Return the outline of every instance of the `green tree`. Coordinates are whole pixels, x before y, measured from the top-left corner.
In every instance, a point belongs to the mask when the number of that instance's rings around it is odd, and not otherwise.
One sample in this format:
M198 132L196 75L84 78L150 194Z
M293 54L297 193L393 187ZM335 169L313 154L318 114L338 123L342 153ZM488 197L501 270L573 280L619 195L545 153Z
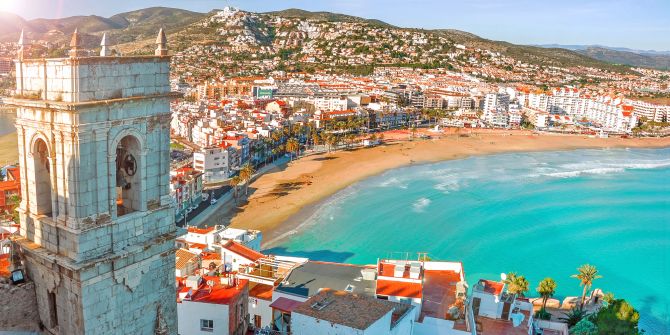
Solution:
M330 134L325 137L325 143L327 144L328 148L328 152L330 152L332 147L333 146L337 144L338 140L336 136L332 134Z
M577 307L574 307L576 308L572 308L569 312L564 313L564 316L560 318L559 319L565 322L568 326L568 327L572 327L574 326L580 321L586 317L586 312L581 309Z
M542 311L546 310L546 304L548 299L552 297L555 293L557 285L555 281L551 278L544 278L539 284L536 290L542 298Z
M591 287L594 280L597 279L602 278L602 276L598 275L598 271L596 267L592 265L588 264L584 264L577 269L578 273L571 276L573 278L580 279L580 285L583 286L583 290L580 302L580 308L583 309L585 299L587 291Z
M507 285L507 291L512 294L520 296L523 296L525 292L529 291L529 284L525 277L514 272L507 273L507 277L504 281L505 285Z
M245 195L248 195L248 188L251 180L256 171L255 170L253 166L248 163L244 165L240 171L239 176L241 179L245 184Z
M618 299L607 304L607 306L600 309L594 317L594 322L598 329L598 334L617 335L637 335L639 332L638 328L639 312L631 305L623 299Z
M7 204L9 208L8 212L12 215L12 219L16 224L20 224L20 219L18 211L16 209L19 205L21 201L21 197L17 193L11 194L7 200Z
M599 331L598 332L598 327L592 322L585 318L578 321L576 325L569 330L570 334L571 335L598 335Z
M297 158L300 148L300 144L297 139L293 138L291 138L287 141L286 145L286 149L290 154L291 162L293 159L293 153L295 153Z
M238 195L238 187L242 180L241 180L240 176L233 176L229 181L229 185L232 187L233 191L233 193L236 205L237 205Z
M313 148L320 144L321 143L321 139L320 135L316 132L313 132L312 135L312 140Z

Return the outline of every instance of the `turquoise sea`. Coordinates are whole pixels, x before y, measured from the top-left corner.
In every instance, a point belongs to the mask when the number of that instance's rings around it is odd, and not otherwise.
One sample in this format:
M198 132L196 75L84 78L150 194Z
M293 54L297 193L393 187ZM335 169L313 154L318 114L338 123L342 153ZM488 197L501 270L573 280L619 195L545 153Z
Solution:
M558 283L557 298L581 295L578 280L569 277L581 264L589 263L597 266L603 276L593 285L632 302L642 315L641 326L650 334L670 334L670 149L609 149L491 155L426 165L418 165L392 170L350 186L319 205L313 214L292 234L268 252L304 256L318 260L370 264L399 252L428 252L432 259L463 262L467 279L471 284L482 278L497 280L500 273L514 271L526 276L531 284L531 296L542 277L553 277Z
M6 110L0 109L0 136L16 132L16 129L14 125L15 119L16 117L15 112L11 111L11 112Z

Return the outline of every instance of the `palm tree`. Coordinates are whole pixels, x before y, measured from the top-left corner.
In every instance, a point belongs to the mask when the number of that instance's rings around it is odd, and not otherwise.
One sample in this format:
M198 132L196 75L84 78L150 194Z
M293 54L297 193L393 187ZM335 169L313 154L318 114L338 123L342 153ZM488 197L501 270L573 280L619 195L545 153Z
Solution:
M315 133L312 133L312 139L313 149L318 145L320 144L321 140L321 138L317 132L313 132Z
M273 143L275 147L279 141L280 141L282 137L282 133L279 131L273 131L271 135L271 137L273 141Z
M241 181L241 180L240 176L234 176L229 180L229 184L233 189L235 202L237 205L238 193L238 187Z
M536 290L542 298L542 310L545 311L546 307L547 300L552 297L555 293L556 288L557 284L555 282L552 278L544 278L539 284Z
M16 209L19 205L21 201L21 196L17 193L13 193L15 194L10 195L8 199L7 200L7 204L9 208L8 213L12 216L12 220L17 224L19 224L20 220L18 212Z
M587 316L586 312L578 308L573 308L568 312L563 313L564 317L559 318L559 320L565 321L570 328L577 324L578 322Z
M587 291L591 286L594 280L597 279L602 278L602 276L598 275L598 271L596 267L592 265L588 264L584 264L577 269L578 273L571 276L572 278L576 278L580 280L580 284L583 288L580 305L580 309L583 309L585 298Z
M519 296L523 296L525 292L527 292L529 288L529 284L525 277L521 275L521 276L514 272L512 272L507 274L507 278L504 281L505 285L507 285L507 291L512 294Z
M338 140L336 136L332 134L331 134L326 137L325 141L328 146L328 152L330 152L332 147L332 146L337 144Z
M245 184L245 195L248 195L248 190L249 184L252 178L255 173L256 172L254 168L251 164L248 163L244 165L240 171L239 175L241 179Z
M290 154L291 160L292 162L293 157L293 153L296 153L296 159L299 153L300 145L300 143L295 138L291 138L287 141L286 145L286 149Z

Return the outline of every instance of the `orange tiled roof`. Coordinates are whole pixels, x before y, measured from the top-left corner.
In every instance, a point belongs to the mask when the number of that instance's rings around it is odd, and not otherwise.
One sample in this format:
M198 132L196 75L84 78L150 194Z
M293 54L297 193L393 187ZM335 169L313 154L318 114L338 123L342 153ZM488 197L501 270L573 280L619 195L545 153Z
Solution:
M251 297L252 297L264 300L271 301L272 299L272 295L274 288L274 286L264 284L254 283L254 285L250 288L249 295Z
M236 286L229 286L220 283L221 279L220 277L203 277L203 284L199 290L195 292L191 298L191 301L204 303L228 305L232 302L237 300L240 295L248 288L248 280L244 279L238 279L240 283ZM212 286L210 291L206 284L209 281L216 283Z
M213 231L215 229L214 227L202 228L192 227L188 227L188 231L189 233L202 234L206 234Z
M176 267L177 269L181 269L185 267L188 262L195 259L198 255L185 249L178 249L176 252Z
M260 259L265 257L264 255L256 251L236 242L230 240L221 246L234 253L254 262Z
M11 273L10 273L9 269L10 267L9 254L2 254L4 255L0 255L0 277L9 277Z
M412 298L422 298L422 283L405 282L390 280L377 280L377 285L376 294L380 295L401 297Z

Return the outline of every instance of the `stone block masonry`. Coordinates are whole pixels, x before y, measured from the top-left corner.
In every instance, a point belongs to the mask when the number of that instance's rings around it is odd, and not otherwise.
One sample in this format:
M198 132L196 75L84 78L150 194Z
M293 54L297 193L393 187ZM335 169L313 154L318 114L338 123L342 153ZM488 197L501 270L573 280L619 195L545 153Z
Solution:
M55 334L155 334L159 310L170 334L176 334L177 328L175 280L175 238L174 209L169 193L169 102L177 96L169 91L169 56L145 57L76 57L64 59L17 60L17 97L7 102L17 107L17 126L23 198L18 210L21 218L21 247L28 277L34 282L39 318L49 332Z

